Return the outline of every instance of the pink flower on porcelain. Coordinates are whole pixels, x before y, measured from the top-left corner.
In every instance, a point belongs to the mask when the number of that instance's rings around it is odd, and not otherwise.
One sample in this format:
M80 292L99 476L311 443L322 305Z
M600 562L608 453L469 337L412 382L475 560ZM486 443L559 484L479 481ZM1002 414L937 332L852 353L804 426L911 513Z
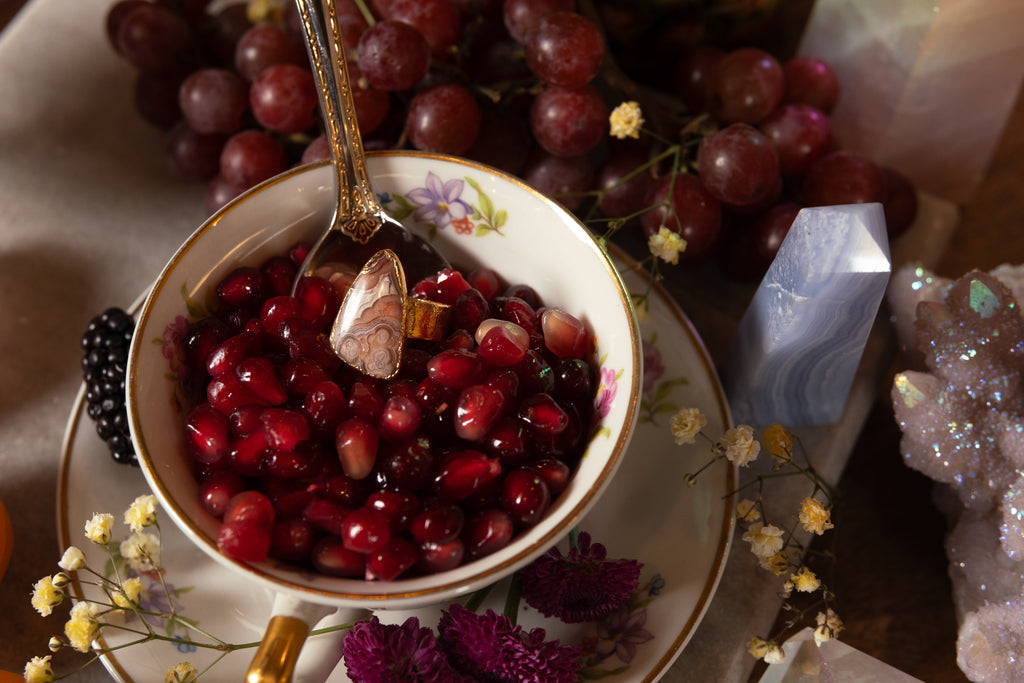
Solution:
M661 379L665 372L665 367L662 361L662 355L660 350L652 343L644 339L642 343L644 376L643 383L643 393L648 393L654 389L657 381Z
M600 382L595 401L595 413L597 418L602 418L608 415L617 392L618 386L618 374L614 369L602 367L600 371Z
M189 320L183 316L179 315L165 328L162 339L161 352L163 356L168 362L171 373L179 377L184 375L186 371L183 348L183 341L189 329Z

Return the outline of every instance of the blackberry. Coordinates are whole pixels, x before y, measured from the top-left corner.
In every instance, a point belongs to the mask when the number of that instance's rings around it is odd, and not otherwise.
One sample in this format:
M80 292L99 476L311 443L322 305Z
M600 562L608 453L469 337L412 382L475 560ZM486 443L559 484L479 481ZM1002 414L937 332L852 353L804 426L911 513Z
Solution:
M120 308L110 308L91 320L81 340L83 354L81 362L84 382L86 386L87 415L95 424L98 435L107 445L114 460L119 463L138 466L138 460L131 440L125 400L125 381L129 349L135 325L132 316Z

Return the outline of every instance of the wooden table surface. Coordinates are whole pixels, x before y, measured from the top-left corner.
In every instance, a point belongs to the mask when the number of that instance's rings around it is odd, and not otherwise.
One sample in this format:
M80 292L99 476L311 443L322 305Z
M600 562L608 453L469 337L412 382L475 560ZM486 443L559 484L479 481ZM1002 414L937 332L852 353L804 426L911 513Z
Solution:
M836 525L830 549L839 557L833 584L838 599L837 608L847 626L842 641L928 683L960 683L967 680L955 663L956 628L943 543L946 525L930 501L932 486L928 479L903 465L899 451L899 433L888 398L888 386L882 386L874 409L850 459L839 486L840 495L834 515ZM963 210L962 219L949 250L937 272L953 278L975 267L987 270L1003 263L1024 263L1024 195L1020 187L1024 174L1024 98L1019 98L983 185ZM26 0L0 0L0 30L11 20Z

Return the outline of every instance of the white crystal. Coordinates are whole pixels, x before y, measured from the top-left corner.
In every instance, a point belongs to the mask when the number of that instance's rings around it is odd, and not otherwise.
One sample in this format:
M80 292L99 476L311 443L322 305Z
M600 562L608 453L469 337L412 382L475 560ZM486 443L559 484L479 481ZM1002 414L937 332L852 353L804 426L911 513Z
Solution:
M770 665L760 679L760 683L829 683L866 681L874 681L890 683L919 683L919 679L914 678L838 640L827 640L819 646L815 644L812 628L805 628L797 633L783 644L783 650L786 655L785 662Z
M760 425L778 422L788 425L831 424L839 419L887 283L891 269L884 216L880 203L805 208L800 211L739 324L724 373L727 393L737 422Z

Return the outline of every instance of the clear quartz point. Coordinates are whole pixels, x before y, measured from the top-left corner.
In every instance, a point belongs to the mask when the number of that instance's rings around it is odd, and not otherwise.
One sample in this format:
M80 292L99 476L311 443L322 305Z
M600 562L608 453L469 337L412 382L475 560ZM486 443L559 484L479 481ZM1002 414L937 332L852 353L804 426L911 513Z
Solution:
M832 424L840 417L887 284L891 270L886 227L880 203L802 208L739 324L723 374L735 420L757 426L777 422L789 425Z

